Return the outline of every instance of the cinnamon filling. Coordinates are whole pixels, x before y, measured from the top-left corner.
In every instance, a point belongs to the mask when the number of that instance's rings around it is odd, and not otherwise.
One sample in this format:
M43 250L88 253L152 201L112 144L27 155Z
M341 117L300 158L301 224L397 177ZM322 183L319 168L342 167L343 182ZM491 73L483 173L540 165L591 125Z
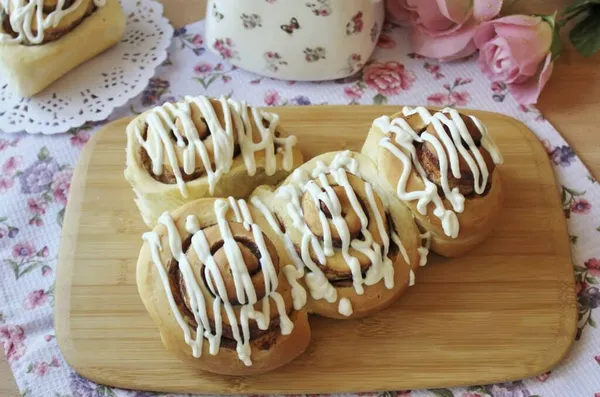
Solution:
M164 184L176 184L177 180L172 168L168 164L163 164L163 169L161 175L154 175L152 168L152 161L148 153L145 148L140 147L139 152L140 162L148 174L155 180ZM189 182L200 178L206 175L206 170L200 161L199 165L192 174L188 174L184 171L183 167L179 167L179 171L184 181ZM210 137L211 133L205 120L202 116L196 123L199 137L203 142ZM233 157L237 156L242 152L238 143L234 147ZM177 143L177 138L174 131L170 131L170 138L175 146ZM184 130L178 118L174 123L180 132ZM143 140L147 139L148 129L148 125L146 125L143 132L142 136ZM180 138L186 146L190 143L184 135ZM215 170L215 162L211 160L211 168Z
M334 257L327 258L327 263L319 267L330 282L337 286L352 286L353 278L351 270L341 254L341 250L343 242L338 229L332 220L333 216L330 209L324 201L319 199L317 208L315 200L310 193L306 192L302 198L301 204L306 223L310 230L319 240L323 245L325 233L320 214L324 214L331 237L331 242L335 252ZM330 182L330 186L333 190L340 204L340 214L347 226L351 241L357 240L362 241L366 240L359 215L355 210L348 196L344 187L335 184ZM376 222L372 219L374 215L363 197L365 182L353 175L347 174L348 179L356 194L356 199L367 218L366 228L375 242L381 247L381 254L384 254L383 242ZM390 243L388 257L394 260L400 249L391 241L391 217L384 211L380 198L374 193L376 203L384 222ZM363 278L372 265L370 258L366 255L350 247L348 253L358 260ZM319 263L318 259L312 251L311 258L315 263ZM300 247L296 246L296 250L301 257ZM321 191L326 192L322 187Z
M83 15L66 26L46 29L44 32L44 37L41 45L57 40L71 32L76 28L89 16L97 9L93 1L90 1ZM10 24L9 15L5 14L4 13L2 21L2 28L5 33L15 38L19 35L13 30ZM45 1L43 8L44 17L57 9L57 2ZM75 4L76 0L66 0L63 6L63 11L71 7ZM25 41L21 44L29 46L34 46L37 44L30 44ZM32 34L37 35L37 29L32 29Z
M445 197L442 187L440 167L438 155L434 147L428 142L414 143L417 154L417 159L424 169L428 179L437 185L440 197ZM460 193L468 199L476 195L474 186L476 182L472 170L459 152L459 166L461 177L455 178L448 164L447 178L450 189L458 188ZM495 168L495 165L489 153L481 145L482 134L470 117L460 114L462 119L475 144L484 160L488 170L489 175L485 189L481 196L485 196L491 188L492 182L491 176ZM418 131L419 136L426 132L439 139L439 136L432 124L426 128ZM461 137L461 142L464 148L472 155L467 143ZM444 131L451 137L448 127L444 125ZM480 174L479 178L483 178ZM445 151L445 146L442 142Z
M246 231L242 224L231 222L230 226L236 242L240 250L259 301L266 296L264 280L260 263L261 255L259 248L249 236L253 233ZM222 239L211 241L215 233L219 233L218 225L212 225L202 229L209 240L210 250L224 282L229 301L234 308L239 305L236 294L231 268L225 254L224 243ZM196 329L197 325L192 310L184 279L176 259L172 259L167 265L170 286L177 306L191 328ZM250 341L261 350L268 350L276 341L281 332L279 324L280 321L276 311L271 310L271 316L268 330L260 330L255 320L249 320L249 327ZM221 343L222 347L235 350L237 345L231 326L223 322ZM275 246L265 234L262 235L272 260L275 271L279 273L279 261ZM206 286L206 292L214 298L214 295L208 286L209 282L206 278L203 265L191 263L192 266L200 266L196 274L200 275L202 283ZM182 250L186 255L191 245L192 235L188 235L182 242ZM209 320L211 329L215 329L214 317L209 312ZM238 324L239 333L242 334L242 326ZM210 283L217 288L210 275ZM223 312L221 318L226 318Z

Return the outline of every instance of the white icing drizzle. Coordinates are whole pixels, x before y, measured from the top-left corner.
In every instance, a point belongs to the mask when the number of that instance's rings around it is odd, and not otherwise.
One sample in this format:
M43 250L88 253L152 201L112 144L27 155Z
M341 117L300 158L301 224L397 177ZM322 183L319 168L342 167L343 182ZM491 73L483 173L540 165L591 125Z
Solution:
M421 240L422 242L422 246L418 248L418 251L420 255L420 259L419 266L422 267L426 265L430 248L431 242L431 232L427 232L425 233L420 235Z
M278 286L278 277L260 227L254 223L246 202L229 198L215 200L214 209L220 234L224 242L223 248L233 276L237 300L241 305L239 319L227 295L227 289L220 271L211 253L208 241L195 215L189 215L186 219L185 227L187 232L192 234L191 247L197 254L200 261L205 267L205 278L208 282L208 287L215 296L213 306L215 330L211 329L205 298L186 255L182 249L182 239L171 216L166 212L158 219L158 223L164 225L167 230L170 251L178 262L190 303L190 308L198 325L195 339L193 339L191 330L178 308L171 290L166 268L160 257L161 246L160 237L157 232L144 233L143 238L149 246L153 262L161 279L172 312L183 332L185 341L192 349L193 357L201 357L204 338L209 341L209 354L217 355L220 347L223 326L222 313L223 308L237 345L236 349L239 359L247 366L252 365L251 356L249 319L255 319L260 330L267 330L270 322L270 299L274 302L279 315L279 324L282 335L291 334L294 325L287 315L283 298L276 290ZM237 222L245 224L248 231L252 231L255 243L261 255L260 263L264 278L266 294L261 303L262 310L255 310L254 305L258 302L256 292L239 248L234 238L226 216L231 209ZM302 298L296 296L294 303L296 308L296 301ZM294 270L294 266L287 266Z
M193 174L196 168L196 154L200 157L208 181L210 194L214 194L215 186L222 176L230 170L233 161L236 138L249 176L256 174L256 153L261 151L265 152L265 173L272 176L277 170L276 145L280 146L278 151L283 153L282 167L288 172L293 166L293 147L297 141L295 135L284 138L275 137L275 131L279 122L279 115L254 108L250 108L251 120L246 102L239 102L223 97L219 98L226 126L222 125L210 100L204 96L193 97L187 96L184 100L175 104L167 103L150 111L146 119L148 130L145 141L140 126L136 126L136 136L140 144L147 151L152 163L152 172L156 175L162 175L165 155L173 172L178 186L183 197L188 197L187 187L180 169L181 165L187 175ZM191 104L198 108L209 129L214 151L214 159L211 159L204 141L200 137L192 118ZM183 148L183 164L179 164L174 145ZM254 142L254 129L250 120L254 121L261 138L260 142ZM182 131L177 128L174 119L180 119ZM176 144L171 141L171 131L176 139ZM263 127L263 120L270 122L268 127Z
M277 191L277 196L288 202L286 207L294 225L302 234L300 245L300 257L298 261L303 263L309 270L305 277L306 284L313 299L324 299L330 303L338 301L337 291L331 284L319 266L326 264L327 257L334 254L331 232L328 220L320 210L319 215L323 232L323 244L305 223L300 200L305 193L309 194L318 209L322 201L331 214L331 221L336 228L340 237L342 254L352 273L353 287L358 295L364 294L363 285L373 285L383 280L386 288L391 289L394 285L394 265L389 257L390 241L385 222L378 210L372 186L365 181L366 205L374 215L374 220L383 244L383 248L375 241L368 229L368 217L347 177L348 172L360 178L357 160L352 158L349 150L336 155L329 165L321 161L317 161L311 177L319 180L320 185L309 178L305 170L298 169L292 174L289 184L281 186ZM362 240L352 239L346 222L341 213L341 203L327 179L329 174L332 178L335 184L343 188L354 211L360 220ZM348 252L350 247L370 258L371 264L364 278L357 259ZM399 247L405 261L409 263L406 251L397 235L393 233L391 238ZM293 244L286 245L290 257L298 256ZM340 302L337 310L346 312L350 302L344 303ZM314 263L309 247L317 257L320 264Z
M63 18L83 5L83 0L77 0L69 7L65 8L66 0L58 0L55 10L44 16L44 0L0 0L0 43L20 44L26 42L32 44L41 44L44 40L46 29L57 27ZM11 29L18 35L14 37L1 31L2 13L7 14L3 17L8 19ZM93 0L95 7L102 7L106 4L106 0ZM33 31L34 20L37 24L35 34Z
M400 199L406 201L417 201L417 211L426 216L428 203L433 203L435 207L433 214L441 220L444 233L455 239L459 232L459 223L456 214L464 211L465 198L457 187L450 189L448 179L449 171L456 178L460 178L459 156L463 158L469 167L474 177L474 189L477 194L483 194L488 182L489 171L479 149L476 145L458 111L454 109L446 108L432 115L426 107L403 107L404 116L417 114L423 119L424 123L433 125L439 138L425 131L419 136L403 117L391 120L387 115L374 120L374 125L384 133L392 132L395 136L395 143L388 137L381 139L379 145L389 151L403 163L403 170L397 185L397 194ZM425 171L418 160L414 142L427 142L434 147L439 161L441 186L445 196L453 208L447 210L438 192L437 185L428 179ZM498 148L481 121L471 115L470 117L482 134L481 144L490 154L495 164L501 164L503 160ZM422 180L425 186L423 191L407 191L407 182L413 167ZM467 144L468 148L463 145L463 141ZM444 127L450 131L449 135Z
M351 316L353 314L353 310L352 305L349 299L344 297L344 298L340 299L338 306L338 312L343 315L347 317Z

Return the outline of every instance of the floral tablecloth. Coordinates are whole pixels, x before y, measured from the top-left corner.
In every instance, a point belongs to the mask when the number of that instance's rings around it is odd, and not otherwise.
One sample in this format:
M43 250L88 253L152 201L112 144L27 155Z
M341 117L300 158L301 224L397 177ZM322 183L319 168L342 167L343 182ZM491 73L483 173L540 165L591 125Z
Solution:
M555 370L532 379L509 383L465 388L405 391L390 391L373 395L404 397L432 396L453 397L501 397L600 396L600 330L596 328L600 302L600 186L558 133L534 107L518 106L501 81L491 83L481 74L473 58L453 64L443 64L411 54L405 29L389 25L385 26L374 57L359 75L341 81L314 83L283 82L260 77L237 69L205 49L202 21L176 31L167 61L161 66L143 94L113 113L112 120L188 94L231 95L255 105L377 104L422 104L476 108L501 112L521 120L535 132L545 145L557 177L573 250L580 318L577 340L569 357ZM53 325L54 282L61 227L73 170L81 149L102 123L94 123L56 136L0 135L0 339L22 394L31 397L153 396L153 393L119 390L95 384L79 376L65 363L56 344Z

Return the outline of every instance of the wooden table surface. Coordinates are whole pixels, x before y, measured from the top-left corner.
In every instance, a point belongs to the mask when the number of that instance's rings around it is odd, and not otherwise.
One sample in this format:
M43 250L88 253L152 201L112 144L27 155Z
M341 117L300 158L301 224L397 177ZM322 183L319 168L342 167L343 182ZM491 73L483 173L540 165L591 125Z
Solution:
M590 58L585 58L577 53L567 42L563 33L564 51L556 63L552 77L542 95L538 104L541 111L563 136L588 167L595 178L600 180L600 52ZM205 0L162 0L165 5L165 13L175 26L181 26L202 18L204 14ZM520 13L552 14L555 9L561 9L573 1L567 0L540 0L516 1L506 0L505 12ZM5 358L0 357L0 397L16 397L20 396Z

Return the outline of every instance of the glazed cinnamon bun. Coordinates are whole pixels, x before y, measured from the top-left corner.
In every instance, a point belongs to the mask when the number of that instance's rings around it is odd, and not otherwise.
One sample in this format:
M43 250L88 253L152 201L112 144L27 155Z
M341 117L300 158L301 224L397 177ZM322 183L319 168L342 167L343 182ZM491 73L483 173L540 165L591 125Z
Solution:
M125 27L125 18L119 0L0 0L0 69L8 78L9 83L21 96L31 96L41 91L74 68L114 45L122 38Z
M279 117L275 114L249 107L245 103L223 98L215 99L199 96L186 98L175 104L168 103L144 113L131 122L127 129L127 165L125 176L132 186L136 196L136 201L144 221L150 227L154 226L158 217L165 211L171 211L192 200L209 196L222 197L233 196L239 198L246 197L260 184L277 184L303 161L302 154L295 148L296 140L294 136L280 137L278 130Z
M502 156L486 127L479 119L448 108L436 113L423 107L403 107L402 112L390 117L383 116L374 121L362 151L376 162L383 182L390 188L395 189L398 197L412 210L420 227L431 237L431 249L440 255L452 257L461 255L474 248L490 234L502 208L502 192L499 166L503 161Z
M166 348L182 360L205 371L229 375L246 375L267 372L285 364L300 355L308 345L310 336L305 305L307 294L299 282L293 265L279 237L259 210L246 202L229 197L228 199L201 199L187 204L170 214L165 212L158 220L158 227L143 236L145 242L141 250L137 266L137 283L139 292L145 306L159 328L162 340Z
M368 158L358 153L346 151L328 153L318 156L300 167L275 190L267 187L260 187L252 194L251 202L266 213L269 207L280 228L285 245L296 266L297 270L304 273L304 282L310 294L308 306L310 312L332 318L358 318L370 315L392 304L414 282L416 269L426 261L426 249L421 246L421 236L410 212L395 196L393 191L385 189L379 182L375 164Z

